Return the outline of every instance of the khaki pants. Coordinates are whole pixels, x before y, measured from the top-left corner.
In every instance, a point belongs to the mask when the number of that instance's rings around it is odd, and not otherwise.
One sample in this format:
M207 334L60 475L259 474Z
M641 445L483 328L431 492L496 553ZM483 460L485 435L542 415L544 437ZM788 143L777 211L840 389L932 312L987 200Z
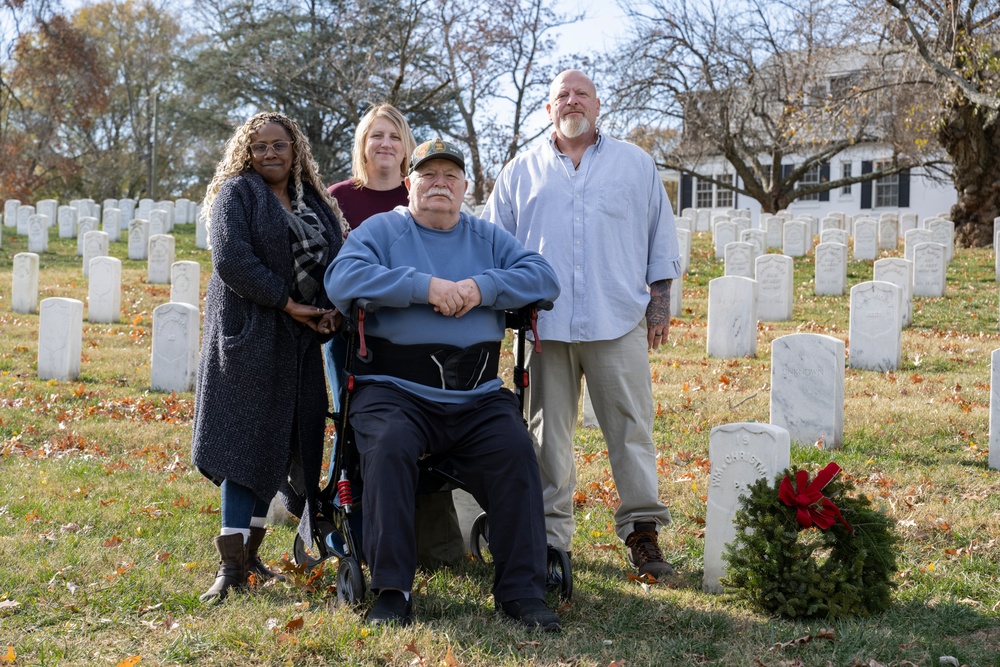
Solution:
M623 541L630 534L636 521L650 521L662 526L670 522L670 512L658 497L656 452L652 437L654 410L645 323L641 322L635 329L616 340L576 343L542 340L542 354L528 353L530 383L527 393L529 427L535 440L542 482L548 544L570 551L575 527L573 497L576 486L576 469L573 444L578 415L582 376L586 376L595 413L607 444L612 472L621 502L615 514L616 533Z

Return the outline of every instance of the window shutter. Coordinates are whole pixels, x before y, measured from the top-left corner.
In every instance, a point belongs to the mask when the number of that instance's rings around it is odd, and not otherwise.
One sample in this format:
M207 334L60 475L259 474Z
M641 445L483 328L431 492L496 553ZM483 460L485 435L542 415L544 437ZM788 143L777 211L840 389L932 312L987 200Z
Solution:
M680 182L680 210L683 211L683 209L692 207L692 200L693 180L691 174L682 174Z
M823 162L820 166L820 183L830 183L830 162ZM830 201L830 191L828 190L819 193L819 201Z
M903 208L909 207L910 193L910 169L903 169L898 175L898 207Z
M860 209L872 209L872 181L865 181L861 183L861 196ZM873 165L872 161L861 161L861 174L870 174L873 170Z

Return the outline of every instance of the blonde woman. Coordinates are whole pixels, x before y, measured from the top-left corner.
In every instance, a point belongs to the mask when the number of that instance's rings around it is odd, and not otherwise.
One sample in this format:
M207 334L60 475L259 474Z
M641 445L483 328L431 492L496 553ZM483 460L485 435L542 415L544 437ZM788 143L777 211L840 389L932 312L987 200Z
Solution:
M405 117L392 105L384 103L373 106L364 114L355 131L352 153L352 177L331 186L329 192L337 201L350 228L355 229L369 217L408 205L408 192L403 182L410 172L410 157L416 148L416 143ZM450 491L439 491L418 495L415 512L418 562L423 566L430 568L457 562L463 557L465 549L457 514ZM339 399L339 369L346 354L346 342L335 336L325 347L326 368L334 403Z
M229 140L203 203L209 219L214 269L208 287L194 421L192 453L194 465L221 488L222 528L214 543L221 560L214 584L200 598L205 602L222 601L232 590L245 587L250 573L259 581L275 576L261 560L258 552L265 533L264 520L270 499L280 491L288 510L305 518L302 527L310 536L311 497L319 482L327 404L321 358L321 342L335 331L335 314L321 285L326 267L340 249L343 234L337 205L324 190L307 140L295 122L277 113L260 113L249 119Z

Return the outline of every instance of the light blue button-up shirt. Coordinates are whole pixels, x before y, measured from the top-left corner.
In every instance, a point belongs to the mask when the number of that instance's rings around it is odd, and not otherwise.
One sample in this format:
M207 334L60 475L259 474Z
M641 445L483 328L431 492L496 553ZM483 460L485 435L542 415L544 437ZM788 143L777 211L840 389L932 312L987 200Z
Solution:
M631 331L643 318L649 301L648 284L681 276L681 263L672 209L653 159L643 150L633 144L600 135L596 144L588 147L576 169L571 158L559 152L552 138L508 163L499 176L482 217L507 228L526 248L540 252L554 268L562 291L552 311L539 313L538 328L541 339L575 342L613 340Z

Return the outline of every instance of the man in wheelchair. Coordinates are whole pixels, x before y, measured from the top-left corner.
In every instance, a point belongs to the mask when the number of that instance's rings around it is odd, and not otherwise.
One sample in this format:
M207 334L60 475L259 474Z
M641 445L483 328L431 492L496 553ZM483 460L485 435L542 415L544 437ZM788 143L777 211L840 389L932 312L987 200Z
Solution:
M354 358L355 391L348 411L360 457L363 482L363 550L378 597L367 619L371 623L412 623L411 591L416 565L413 509L419 458L447 451L448 461L489 516L490 549L495 563L493 594L497 610L533 629L559 631L560 619L544 602L547 550L540 480L534 449L517 400L498 376L499 347L505 332L504 310L558 297L559 287L553 270L537 252L525 250L506 230L460 211L467 185L463 152L440 138L420 144L414 153L408 178L409 205L371 218L352 232L326 274L325 287L333 304L348 313L353 300L365 297L380 308L366 320L366 356Z

